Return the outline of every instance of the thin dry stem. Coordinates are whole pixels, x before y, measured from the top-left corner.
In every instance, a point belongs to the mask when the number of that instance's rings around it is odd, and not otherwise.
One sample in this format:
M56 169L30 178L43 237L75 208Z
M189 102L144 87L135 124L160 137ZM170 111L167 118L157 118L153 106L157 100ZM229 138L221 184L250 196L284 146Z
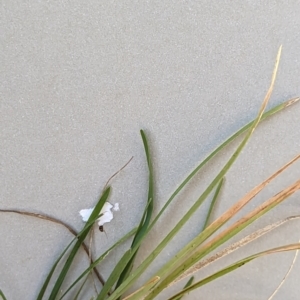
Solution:
M105 190L111 180L121 172L132 160L133 159L133 155L126 164L117 171L109 178L104 186L103 191Z
M299 253L299 249L297 249L292 262L287 272L279 285L268 299L268 300L272 300L279 290L286 280L290 273L293 268L294 265L297 259L297 257ZM299 242L300 244L300 239Z

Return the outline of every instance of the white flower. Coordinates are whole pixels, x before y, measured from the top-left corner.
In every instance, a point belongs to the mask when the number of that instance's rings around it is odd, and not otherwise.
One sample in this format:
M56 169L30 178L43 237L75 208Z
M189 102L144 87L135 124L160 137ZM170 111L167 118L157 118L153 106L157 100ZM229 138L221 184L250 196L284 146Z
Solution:
M102 226L106 223L110 222L113 218L113 214L111 210L112 209L116 211L120 210L119 209L119 205L117 202L114 207L111 203L107 202L106 201L100 213L101 216L98 219L98 225L101 226ZM80 210L79 214L84 222L87 222L90 216L94 209L94 206L93 208L85 209Z

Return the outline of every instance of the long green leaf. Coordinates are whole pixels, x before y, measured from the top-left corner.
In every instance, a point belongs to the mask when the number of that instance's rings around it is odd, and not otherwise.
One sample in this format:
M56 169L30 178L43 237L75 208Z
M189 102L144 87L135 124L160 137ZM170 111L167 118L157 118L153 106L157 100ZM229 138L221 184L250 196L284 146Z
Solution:
M138 244L139 242L144 236L149 225L152 216L153 208L154 187L153 186L154 179L153 178L153 168L147 139L145 134L143 130L140 130L146 156L149 175L148 184L149 184L148 191L147 209L145 210L146 214L142 218L139 225L138 229L132 243L131 248ZM133 267L134 261L139 249L138 247L130 260L121 274L115 287L118 288L122 283L128 276Z
M77 241L73 247L62 270L55 283L50 295L49 300L55 300L63 282L76 255L79 249L82 242L83 242L93 225L88 223L92 220L93 220L98 217L100 213L102 208L106 201L109 195L110 190L109 186L103 193L90 216L87 223L84 228L85 229L86 229L79 237Z
M79 298L79 296L88 279L88 276L86 276L86 277L78 290L74 298L74 300L78 300Z
M214 280L229 273L246 264L255 259L263 256L286 251L294 251L300 249L300 243L295 243L297 244L292 244L279 247L271 249L252 255L237 262L223 269L204 279L199 281L192 285L186 288L170 298L167 300L175 300L176 298L194 290Z

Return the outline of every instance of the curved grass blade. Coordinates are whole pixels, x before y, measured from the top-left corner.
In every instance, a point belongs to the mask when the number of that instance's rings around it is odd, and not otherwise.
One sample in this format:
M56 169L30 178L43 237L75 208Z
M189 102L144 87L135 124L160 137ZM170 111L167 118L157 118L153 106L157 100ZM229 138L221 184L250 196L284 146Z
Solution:
M300 249L300 243L295 243L297 244L292 244L279 247L271 249L252 255L241 260L223 269L204 279L199 281L196 283L185 289L168 299L169 300L174 300L179 296L183 295L204 285L220 277L225 275L246 264L253 260L266 255L288 251L295 251Z
M74 298L74 300L78 300L78 298L82 290L88 279L88 276L87 276L80 287L76 294Z
M100 256L83 272L68 288L61 297L60 300L63 299L70 290L86 275L90 273L92 269L98 265L111 251L122 243L135 233L137 229L135 228L125 235L111 247Z
M177 233L181 228L189 219L192 215L200 206L211 192L224 176L227 172L238 156L246 144L253 132L255 127L257 126L269 98L269 92L266 96L261 109L256 120L253 124L248 133L245 137L229 160L207 188L191 208L177 224L174 228L147 258L143 262L121 286L117 289L114 292L109 298L109 300L114 300L121 296L123 292L129 288L134 282L145 270L164 248L168 243ZM173 262L169 262L167 268L163 267L157 275L161 278L170 271L168 269L173 267ZM151 294L148 299L154 299L156 296Z
M77 253L82 242L83 242L93 225L93 221L91 224L91 220L93 220L97 219L100 213L102 208L108 197L109 196L110 188L108 187L103 193L95 207L90 217L89 218L87 223L85 224L83 232L79 235L78 239L70 253L65 264L56 281L50 295L49 300L55 300L56 297L65 278L74 259Z
M293 260L288 270L278 286L274 291L270 297L269 296L268 300L272 300L277 293L280 289L286 280L293 268L296 262L299 251L299 250L300 249L296 250ZM300 241L299 242L300 244Z
M154 179L153 178L153 168L147 139L145 134L143 130L140 130L140 132L143 142L145 152L146 156L149 175L148 184L149 184L148 188L148 192L147 209L145 209L145 214L142 218L139 225L138 229L132 243L131 248L137 245L144 236L149 225L152 216L153 208L153 201L154 193L153 188L154 190L153 183ZM116 288L119 287L122 283L128 276L133 267L134 261L139 249L139 246L121 274L116 285Z

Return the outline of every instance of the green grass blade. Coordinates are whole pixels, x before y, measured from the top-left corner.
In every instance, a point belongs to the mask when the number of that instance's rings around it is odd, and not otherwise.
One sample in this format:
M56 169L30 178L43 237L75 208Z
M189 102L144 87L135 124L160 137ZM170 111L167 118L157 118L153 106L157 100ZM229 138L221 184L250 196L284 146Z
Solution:
M184 287L183 290L187 288L192 285L192 284L194 280L194 276L192 276L188 281ZM175 300L181 300L182 299L184 295L179 296L181 295L179 295Z
M64 298L69 291L78 283L81 279L92 271L94 267L96 267L111 251L122 243L135 233L137 229L135 228L125 235L111 247L95 260L77 279L72 283L61 297L60 300Z
M123 299L124 300L137 300L144 299L145 290L147 292L158 282L160 278L157 276L156 276L149 281L141 288L136 291ZM188 281L184 287L184 289L190 286L192 283L194 279L193 275ZM176 300L180 300L183 296L181 296Z
M141 220L137 231L132 243L131 248L132 248L138 244L144 236L149 225L152 216L153 208L153 199L154 195L153 180L154 182L153 175L153 168L147 139L145 134L143 130L140 130L146 156L149 175L148 184L149 184L148 191L147 209L144 211L147 212L143 216ZM116 288L120 286L122 283L128 276L133 267L134 261L139 249L139 246L121 274L116 284Z
M219 183L214 194L212 201L210 205L209 210L207 214L207 215L203 228L203 230L207 227L210 220L213 209L215 205L216 201L217 200L222 186L224 182L224 178L222 178Z
M7 300L4 294L0 288L0 295L2 298L2 300Z
M79 289L74 298L74 300L78 300L78 298L82 290L88 279L88 276L86 276L85 280L84 280Z
M65 264L56 281L50 295L49 300L55 300L57 295L73 261L82 243L86 237L93 225L93 222L91 225L90 222L91 220L95 220L99 215L103 206L105 203L109 195L110 190L109 186L103 193L95 207L84 228L85 229L82 234L80 234L78 239L70 253Z
M177 297L181 296L206 284L218 278L227 274L248 263L253 260L266 255L288 251L295 251L300 249L300 243L295 243L297 244L292 244L279 247L271 249L252 255L233 264L223 269L204 279L199 281L183 290L170 298L167 300L173 300L177 299Z
M154 197L154 188L153 184L154 180L153 175L153 169L152 162L149 150L147 139L145 134L143 130L140 130L141 135L143 142L145 152L146 156L149 175L148 184L148 189L147 212L145 220L141 222L140 227L133 241L132 246L135 246L144 236L146 232L150 222L152 215L153 209L154 203L153 205Z
M86 228L84 228L67 246L63 251L59 257L57 258L49 272L45 280L39 293L37 297L37 300L42 300L42 299L50 281L55 270L58 264L62 258L68 250L75 240L79 238L80 234L81 234L88 229Z

